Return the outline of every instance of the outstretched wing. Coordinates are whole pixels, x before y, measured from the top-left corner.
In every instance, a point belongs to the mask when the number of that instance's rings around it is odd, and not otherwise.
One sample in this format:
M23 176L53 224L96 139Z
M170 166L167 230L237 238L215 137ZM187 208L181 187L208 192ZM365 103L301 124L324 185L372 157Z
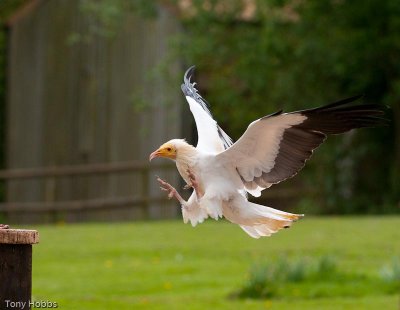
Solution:
M208 107L208 103L204 100L195 87L196 83L192 83L190 80L194 72L195 66L191 66L186 72L184 76L184 83L180 86L185 96L195 120L198 136L198 140L197 149L208 153L217 154L230 147L233 143L231 138L224 132L213 118L211 113Z
M294 176L304 167L305 163L311 156L313 152L326 138L330 134L340 134L355 128L380 126L388 121L383 118L386 107L377 105L361 105L351 106L347 104L361 97L356 96L333 103L322 107L289 113L278 112L257 120L250 124L245 132L238 141L225 151L216 157L233 165L242 179L248 192L256 190L256 195L259 195L261 190Z

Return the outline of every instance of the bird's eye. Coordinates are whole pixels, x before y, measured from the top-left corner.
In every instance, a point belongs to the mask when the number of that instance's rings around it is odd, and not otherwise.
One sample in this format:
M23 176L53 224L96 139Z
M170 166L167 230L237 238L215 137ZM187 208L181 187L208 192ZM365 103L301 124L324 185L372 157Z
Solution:
M168 147L167 150L168 151L170 152L172 150L171 147Z

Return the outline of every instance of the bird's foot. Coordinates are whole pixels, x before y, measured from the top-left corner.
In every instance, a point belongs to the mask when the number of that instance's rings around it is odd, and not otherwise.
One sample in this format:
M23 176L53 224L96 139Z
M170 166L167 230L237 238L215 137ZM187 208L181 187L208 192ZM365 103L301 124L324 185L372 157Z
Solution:
M195 175L194 174L190 169L187 169L188 177L189 175L190 184L186 185L193 188L196 192L197 198L200 199L204 194L204 193L200 187L200 186Z
M9 225L4 224L0 224L0 229L9 229Z
M161 190L168 192L168 199L175 198L179 201L178 202L184 205L186 202L172 185L163 180L159 177L157 177L157 181L159 182L161 186L160 187Z

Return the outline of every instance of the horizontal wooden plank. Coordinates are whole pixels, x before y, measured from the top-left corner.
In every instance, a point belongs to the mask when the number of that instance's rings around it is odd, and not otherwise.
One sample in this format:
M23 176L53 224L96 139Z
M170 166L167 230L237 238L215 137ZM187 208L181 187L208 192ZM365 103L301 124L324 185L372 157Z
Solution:
M34 244L39 243L39 234L36 230L14 229L0 229L0 244Z
M20 202L12 203L0 203L0 212L47 212L70 211L77 211L101 209L119 208L137 206L139 207L147 205L151 203L165 203L169 201L164 197L147 198L131 197L123 197L119 198L98 199L84 200L67 201L53 202L34 202L18 203Z
M29 179L53 177L61 177L79 175L91 175L113 173L122 173L135 171L136 172L140 171L164 169L174 169L176 165L170 164L155 164L149 165L149 163L145 161L128 161L126 162L104 163L63 166L46 167L22 169L16 169L0 170L0 180L25 179Z

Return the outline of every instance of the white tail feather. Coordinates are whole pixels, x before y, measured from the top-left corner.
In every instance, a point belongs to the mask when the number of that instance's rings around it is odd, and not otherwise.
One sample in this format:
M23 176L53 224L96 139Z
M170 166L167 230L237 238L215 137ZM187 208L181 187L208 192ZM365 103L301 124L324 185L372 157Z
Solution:
M257 239L261 237L261 236L256 230L256 229L250 226L248 226L240 225L240 226L246 233L252 237Z
M283 228L289 228L293 222L304 215L289 213L253 203L241 199L239 200L235 200L224 204L224 216L230 221L237 224L249 235L254 238L259 238L265 236L269 236Z

